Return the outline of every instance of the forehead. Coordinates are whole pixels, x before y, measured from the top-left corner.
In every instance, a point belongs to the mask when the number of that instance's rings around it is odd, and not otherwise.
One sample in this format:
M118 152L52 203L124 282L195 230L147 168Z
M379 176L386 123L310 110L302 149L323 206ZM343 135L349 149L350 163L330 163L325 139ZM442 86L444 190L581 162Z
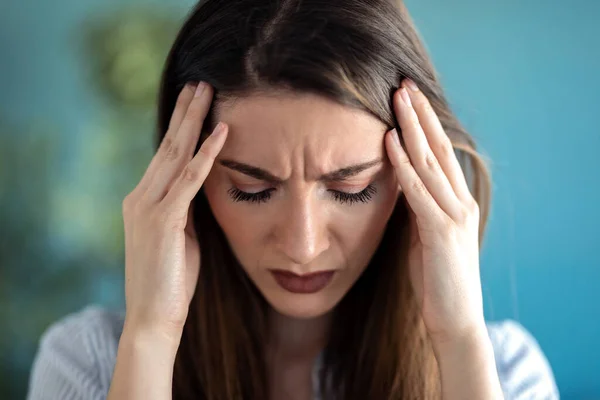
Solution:
M370 160L384 154L383 138L386 130L386 125L375 117L364 111L355 109L314 94L258 95L238 99L222 106L217 111L217 120L227 123L229 127L229 135L224 147L220 154L224 157L230 157L245 162L290 172L296 163L324 172L337 167Z

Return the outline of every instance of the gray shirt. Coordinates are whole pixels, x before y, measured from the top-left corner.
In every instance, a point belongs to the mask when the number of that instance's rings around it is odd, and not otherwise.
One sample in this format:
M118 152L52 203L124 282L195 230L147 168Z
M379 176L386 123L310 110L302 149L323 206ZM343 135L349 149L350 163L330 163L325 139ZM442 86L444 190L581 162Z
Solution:
M98 306L89 306L79 311L69 315L51 325L42 335L29 380L28 400L98 400L106 398L109 388L116 359L118 344L124 321L124 314L107 310ZM529 332L517 322L512 320L487 322L488 333L494 349L497 371L506 400L517 400L532 399L555 400L559 399L559 394L551 368L539 345ZM315 391L315 399L320 399L317 391L319 359L315 364L313 372L313 383Z

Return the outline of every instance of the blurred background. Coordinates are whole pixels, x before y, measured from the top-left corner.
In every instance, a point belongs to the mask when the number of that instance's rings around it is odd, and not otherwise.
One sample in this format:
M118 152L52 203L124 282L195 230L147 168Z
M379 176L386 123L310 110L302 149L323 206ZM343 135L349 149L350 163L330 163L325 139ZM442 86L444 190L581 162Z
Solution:
M151 159L157 85L164 58L177 30L194 0L121 0L1 0L0 11L0 325L0 399L24 399L31 364L42 332L54 321L93 302L111 308L123 307L123 268L124 246L121 201L138 182ZM480 262L487 320L516 319L534 335L551 364L563 399L600 399L600 177L600 126L597 120L600 109L600 1L592 0L557 1L405 0L428 47L454 110L479 143L481 151L490 161L494 183L493 208Z

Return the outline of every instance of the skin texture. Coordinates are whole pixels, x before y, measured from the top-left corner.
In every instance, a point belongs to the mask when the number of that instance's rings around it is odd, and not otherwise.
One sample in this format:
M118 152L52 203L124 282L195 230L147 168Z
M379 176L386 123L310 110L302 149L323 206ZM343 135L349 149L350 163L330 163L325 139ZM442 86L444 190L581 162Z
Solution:
M401 128L406 150L401 147L394 129L386 137L386 147L400 185L403 189L410 212L409 224L412 242L409 251L410 277L426 328L431 339L440 369L443 399L483 398L488 399L499 399L503 397L495 365L494 354L485 326L479 265L479 207L470 192L466 180L449 139L428 100L413 81L405 78L400 89L394 93L394 110Z
M467 348L479 358L478 370L485 384L471 393L499 393L499 385L493 370L493 358L485 333L479 269L479 209L470 192L450 141L426 98L411 81L403 81L403 87L394 94L394 107L406 145L406 150L399 146L396 129L388 133L379 121L365 113L349 109L314 95L246 98L220 111L220 119L229 125L230 135L205 183L205 190L215 217L224 231L236 256L249 276L273 308L272 371L292 370L296 354L305 354L305 369L299 368L291 382L302 381L315 354L324 343L328 324L327 315L359 277L378 245L401 188L405 189L405 201L409 209L412 244L409 254L412 283L440 363L443 369L458 347ZM301 274L332 269L339 271L330 285L316 294L292 294L280 288L267 270L276 267ZM320 175L349 165L380 158L383 163L350 179L333 184L317 180ZM256 179L220 164L219 159L233 160L259 167L280 178L277 183ZM377 190L368 203L341 204L330 196L330 190L358 193L371 183ZM227 191L232 187L251 194L273 189L266 202L233 202ZM451 397L465 389L447 384L443 391ZM452 376L455 372L448 370L442 378ZM461 382L457 376L451 382Z
M307 95L290 97L255 97L238 100L233 107L223 109L219 118L229 126L229 136L205 182L205 192L212 210L245 271L276 311L291 318L309 319L325 315L338 303L364 270L379 243L398 196L398 188L391 163L386 158L383 140L386 129L381 122L365 113L347 108L315 95ZM270 273L270 267L302 274L325 270L337 270L331 283L323 290L314 294L293 294L281 288ZM381 163L341 182L318 181L320 175L348 166L381 158ZM283 183L275 184L249 176L219 164L225 158L259 167L282 179ZM273 189L270 199L263 203L235 202L227 192L233 187L250 194ZM333 190L357 194L371 184L377 190L368 202L342 203L334 198Z
M417 89L399 89L394 95L394 108L407 149L400 148L395 130L385 132L385 127L374 118L311 95L249 98L222 109L219 118L222 122L196 155L192 155L212 98L212 89L199 85L182 91L163 142L137 187L123 200L126 248L126 319L108 399L169 399L174 359L198 276L200 250L194 233L189 205L203 184L213 212L240 263L272 307L272 335L267 346L272 398L310 398L310 367L327 336L329 314L361 274L378 245L399 194L403 190L411 218L410 276L439 365L444 399L502 398L494 357L483 319L478 243L479 210L470 192L449 140L425 96ZM267 273L267 268L280 268L301 274L332 269L338 271L329 286L315 294L301 295L284 292ZM382 164L343 181L320 181L317 177L332 170L382 157ZM228 159L260 167L281 178L278 184L246 177L223 164ZM232 185L250 193L273 189L267 203L236 203L228 196ZM338 203L332 191L355 193L370 185L375 189L369 203Z
M221 109L218 118L229 126L228 138L204 184L204 189L213 213L245 271L272 307L269 363L273 381L279 384L272 389L274 398L293 398L310 388L310 373L314 359L325 344L330 312L349 290L364 270L378 246L398 197L399 190L391 163L387 158L383 141L387 126L365 112L353 110L316 95L301 95L252 97L239 100L232 106ZM268 268L282 269L302 274L325 270L337 271L329 285L315 294L294 294L280 288ZM275 183L255 178L221 164L220 160L233 160L261 168L280 178L283 182ZM323 181L318 178L323 174L349 166L378 159L382 161L354 176L340 181ZM229 192L232 187L251 194L274 188L267 202L234 202ZM371 184L376 191L367 202L339 202L331 191L358 193Z

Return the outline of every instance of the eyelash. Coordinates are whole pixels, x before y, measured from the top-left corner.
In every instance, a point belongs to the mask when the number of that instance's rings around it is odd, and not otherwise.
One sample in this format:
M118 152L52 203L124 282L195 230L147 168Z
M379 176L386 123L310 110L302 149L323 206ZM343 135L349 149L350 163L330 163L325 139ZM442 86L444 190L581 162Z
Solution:
M366 203L370 201L376 192L376 189L374 185L370 184L360 192L356 193L348 193L340 191L330 190L332 192L334 199L343 204L347 203L351 204L359 202ZM228 192L233 200L237 202L243 201L253 203L267 202L270 199L271 193L276 189L272 188L256 193L250 193L244 192L233 186Z

